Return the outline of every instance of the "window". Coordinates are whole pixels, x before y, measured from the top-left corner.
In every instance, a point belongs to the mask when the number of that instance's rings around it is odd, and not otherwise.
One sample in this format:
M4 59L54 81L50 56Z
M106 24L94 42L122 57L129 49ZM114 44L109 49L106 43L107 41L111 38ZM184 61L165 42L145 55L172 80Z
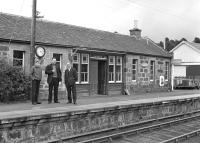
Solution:
M116 82L121 82L122 80L122 57L117 56L116 59Z
M61 56L63 55L59 54L53 53L53 58L57 59L56 60L56 64L59 65L60 69L61 67Z
M80 72L79 66L80 60L80 54L77 53L73 55L73 67L76 69L78 76ZM79 75L78 77L78 81L76 83L80 82L79 81Z
M114 56L110 56L109 59L109 82L114 82L115 74L115 57Z
M166 62L165 65L165 80L168 80L169 78L169 62Z
M136 80L137 68L138 60L137 59L133 59L132 62L132 80L135 81Z
M24 67L24 53L25 52L21 51L14 50L13 53L13 66L18 67Z
M150 80L153 81L155 77L155 61L150 61Z
M88 77L89 73L88 74L89 70L89 55L87 54L82 54L81 65L81 82L84 83L88 83L89 79L89 75Z

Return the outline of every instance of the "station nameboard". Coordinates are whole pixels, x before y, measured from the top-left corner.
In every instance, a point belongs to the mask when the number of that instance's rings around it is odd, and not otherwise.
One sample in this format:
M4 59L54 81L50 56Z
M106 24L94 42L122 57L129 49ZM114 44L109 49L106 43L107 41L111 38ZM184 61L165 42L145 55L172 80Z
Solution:
M172 59L172 64L177 65L181 64L182 60L183 59Z

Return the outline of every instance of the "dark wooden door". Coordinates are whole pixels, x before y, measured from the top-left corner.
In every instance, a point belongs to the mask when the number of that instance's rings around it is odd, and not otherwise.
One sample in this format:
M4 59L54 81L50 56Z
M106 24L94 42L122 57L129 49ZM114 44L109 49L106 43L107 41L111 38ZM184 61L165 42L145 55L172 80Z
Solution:
M90 77L89 80L90 78L90 88L89 86L90 93L91 95L96 94L98 94L98 61L94 60L91 60L90 63L90 68L89 66L90 70L90 75L89 73Z
M107 83L107 79L106 72L107 71L106 68L107 70L106 63L105 61L98 61L98 94L106 95L107 84L105 83Z

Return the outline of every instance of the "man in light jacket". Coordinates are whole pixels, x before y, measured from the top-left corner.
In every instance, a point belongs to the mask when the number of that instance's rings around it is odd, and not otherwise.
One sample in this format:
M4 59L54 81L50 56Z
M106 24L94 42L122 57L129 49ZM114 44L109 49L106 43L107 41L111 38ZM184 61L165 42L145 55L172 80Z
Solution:
M68 103L72 103L72 99L73 96L73 103L76 104L77 104L76 88L76 86L75 82L77 81L78 77L76 69L72 67L71 63L67 63L67 69L65 71L65 84L67 89L68 95L68 102L66 103L70 104ZM72 96L71 98L71 91L72 92Z
M40 60L37 59L35 62L35 64L36 65L32 66L31 71L32 87L32 103L33 105L40 104L42 103L40 102L38 102L38 98L39 92L40 82L42 78L42 69Z

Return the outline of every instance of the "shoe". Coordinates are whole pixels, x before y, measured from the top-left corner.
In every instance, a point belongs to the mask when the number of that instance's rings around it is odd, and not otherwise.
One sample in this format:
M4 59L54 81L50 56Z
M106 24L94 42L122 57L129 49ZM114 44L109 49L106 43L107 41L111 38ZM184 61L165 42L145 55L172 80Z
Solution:
M33 102L32 105L36 105L38 103Z
M61 103L59 101L55 101L57 102L53 102L56 103Z
M41 104L41 102L37 102L37 104Z
M49 102L48 100L48 104L51 104L50 100Z
M71 104L73 102L67 102L67 104Z
M74 102L75 105L77 105L77 102Z

